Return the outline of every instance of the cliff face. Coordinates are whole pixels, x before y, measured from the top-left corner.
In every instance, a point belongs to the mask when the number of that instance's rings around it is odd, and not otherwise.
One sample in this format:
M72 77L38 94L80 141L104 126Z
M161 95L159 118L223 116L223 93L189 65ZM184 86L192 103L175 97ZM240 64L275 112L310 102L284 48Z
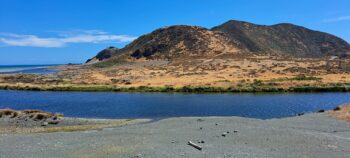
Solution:
M311 30L303 27L290 24L280 24L268 26L262 25L256 25L251 23L231 20L210 30L202 27L194 26L179 25L162 28L140 37L128 45L121 49L114 48L110 47L102 51L87 63L93 63L112 59L123 58L127 58L138 59L142 58L151 59L164 59L169 60L185 58L212 57L224 53L272 53L296 57L309 57L316 58L318 57L333 56L345 57L349 55L350 49L350 45L345 41L335 36L325 33Z

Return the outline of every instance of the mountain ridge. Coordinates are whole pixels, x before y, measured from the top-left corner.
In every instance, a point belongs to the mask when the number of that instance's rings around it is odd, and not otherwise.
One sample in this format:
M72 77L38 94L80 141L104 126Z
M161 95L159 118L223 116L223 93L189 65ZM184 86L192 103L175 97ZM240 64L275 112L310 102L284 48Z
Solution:
M350 46L345 40L330 34L314 30L288 23L283 23L272 25L259 25L247 22L234 20L231 20L210 29L198 26L182 25L177 25L160 28L150 33L141 36L123 48L119 49L114 49L108 48L102 51L96 56L86 63L93 63L110 60L110 58L122 58L136 60L142 58L151 59L162 59L171 60L184 58L213 57L223 53L233 54L238 53L270 53L295 57L316 58L331 56L347 57L350 53Z
M223 24L215 27L210 30L216 31L220 31L225 33L238 40L242 41L248 41L243 43L250 44L246 47L251 51L274 52L279 53L283 53L297 57L320 57L330 55L342 55L338 53L344 53L349 52L350 48L349 44L344 40L340 39L340 38L330 34L318 31L316 31L300 26L288 23L283 23L272 25L258 25L247 22L243 22L231 20Z

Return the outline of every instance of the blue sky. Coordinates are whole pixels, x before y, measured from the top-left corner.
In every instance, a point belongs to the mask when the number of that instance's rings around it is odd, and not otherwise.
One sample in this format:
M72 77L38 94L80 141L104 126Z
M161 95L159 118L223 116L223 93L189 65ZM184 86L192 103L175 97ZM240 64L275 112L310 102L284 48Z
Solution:
M350 0L295 0L291 1L277 0L180 0L173 1L147 0L1 0L0 5L0 65L27 64L49 64L82 63L102 49L109 46L121 47L143 34L148 33L160 27L179 24L198 25L209 28L233 19L268 25L285 22L297 24L313 29L334 34L350 42Z

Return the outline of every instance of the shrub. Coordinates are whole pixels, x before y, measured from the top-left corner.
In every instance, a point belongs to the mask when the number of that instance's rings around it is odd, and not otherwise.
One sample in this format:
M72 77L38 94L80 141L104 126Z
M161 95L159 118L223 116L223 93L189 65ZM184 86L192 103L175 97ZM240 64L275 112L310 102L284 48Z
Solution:
M300 81L305 80L322 80L322 78L315 77L313 76L312 76L301 75L297 76L293 78L290 79L292 80L296 80Z
M333 111L340 111L342 109L338 106L334 108Z
M258 86L259 86L263 85L263 81L261 80L254 79L253 85Z

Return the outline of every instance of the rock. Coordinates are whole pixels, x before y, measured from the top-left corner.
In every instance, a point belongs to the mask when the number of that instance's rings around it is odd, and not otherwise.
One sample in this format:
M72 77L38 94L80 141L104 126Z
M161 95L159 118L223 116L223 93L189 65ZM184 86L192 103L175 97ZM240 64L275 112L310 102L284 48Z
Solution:
M202 150L202 147L190 141L189 140L188 145L189 145L199 150Z
M142 158L144 157L140 154L137 155L132 157L133 158Z
M205 120L201 119L197 119L198 122L203 122Z
M12 109L0 109L0 117L6 116L12 118L14 118L18 116L19 114L19 112Z
M322 109L318 111L318 113L322 113L326 111L323 109Z
M61 120L63 116L63 114L54 114L52 113L39 110L26 110L18 111L10 109L0 109L0 116L8 118L10 123L17 124L23 124L31 126L46 126L50 124L58 124Z
M52 120L47 122L49 123L47 124L54 124L55 125L59 123L61 121L57 120Z
M40 125L42 126L46 126L50 123L47 122L44 122Z

